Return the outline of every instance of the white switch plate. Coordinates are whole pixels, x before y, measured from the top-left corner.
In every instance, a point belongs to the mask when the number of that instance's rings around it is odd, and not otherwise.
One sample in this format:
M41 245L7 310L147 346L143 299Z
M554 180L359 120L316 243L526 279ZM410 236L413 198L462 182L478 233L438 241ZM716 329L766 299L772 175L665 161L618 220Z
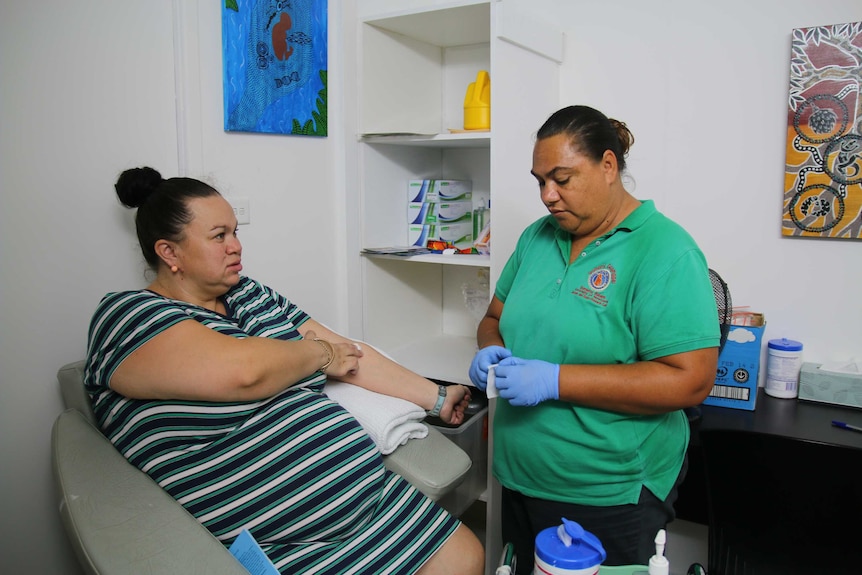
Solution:
M238 224L250 224L250 210L248 198L242 197L228 197L227 199L231 205L237 219Z

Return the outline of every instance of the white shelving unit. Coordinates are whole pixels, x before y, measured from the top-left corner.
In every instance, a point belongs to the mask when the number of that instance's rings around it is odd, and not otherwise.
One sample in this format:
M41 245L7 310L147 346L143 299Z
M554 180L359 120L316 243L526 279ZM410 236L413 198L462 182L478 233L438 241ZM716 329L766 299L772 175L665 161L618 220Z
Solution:
M350 289L360 291L349 311L351 326L361 326L361 337L426 377L468 385L468 368L475 351L475 332L478 320L466 307L461 286L490 277L491 290L522 229L545 212L538 197L537 186L529 173L534 131L558 106L558 64L562 60L563 36L547 19L538 19L527 0L357 0L357 92L356 117L347 120L358 131L347 152L356 152L355 186L348 184L349 206L354 200L359 223L347 229L360 261L351 266ZM474 206L491 201L492 241L491 255L358 256L361 249L407 245L407 184L410 179L466 179L472 181ZM464 92L480 70L488 70L491 81L491 131L462 132ZM492 479L483 497L488 505L486 548L489 574L499 553L499 488Z

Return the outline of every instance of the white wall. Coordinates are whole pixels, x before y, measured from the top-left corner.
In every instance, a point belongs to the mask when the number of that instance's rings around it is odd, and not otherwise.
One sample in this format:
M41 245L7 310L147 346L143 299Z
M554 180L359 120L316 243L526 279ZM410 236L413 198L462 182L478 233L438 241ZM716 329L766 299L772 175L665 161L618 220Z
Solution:
M354 27L339 31L354 11L354 0L330 1L330 138L320 139L223 133L219 2L195 0L116 2L109 0L4 2L0 28L0 329L0 563L3 572L74 573L74 563L60 529L50 474L50 427L61 406L54 375L59 365L83 357L88 317L104 291L144 286L143 267L135 242L131 214L115 202L112 185L121 169L149 163L169 176L181 171L210 180L227 194L247 196L251 202L252 224L241 229L246 271L284 292L320 319L343 330L347 305L356 303L345 283L346 255L345 168L355 161L341 154L352 104ZM859 256L860 242L787 239L780 237L785 115L790 29L862 19L859 0L787 1L585 0L532 0L537 8L552 8L567 33L567 59L561 75L561 101L589 103L629 123L637 139L629 161L639 196L656 198L659 208L691 230L713 265L730 282L735 302L767 313L767 337L789 336L805 342L807 358L819 361L862 353Z
M117 203L112 185L123 168L150 164L168 177L183 172L212 182L225 193L250 198L252 222L241 229L246 273L265 281L338 330L346 324L344 272L343 114L341 74L341 10L330 7L329 138L315 138L227 133L222 130L221 2L194 0L116 2L112 0L3 2L0 29L0 262L0 480L0 571L11 573L75 573L77 568L60 527L50 470L50 429L61 408L55 373L62 364L83 358L89 316L104 292L145 286L144 267L135 239L132 214Z
M734 304L765 313L767 322L764 340L785 337L803 342L805 360L822 362L862 356L861 241L787 238L781 236L791 29L862 20L862 3L857 0L826 0L815 3L802 0L726 0L719 2L680 0L581 0L574 2L555 0L532 0L537 9L551 10L567 35L565 62L561 71L561 104L588 104L628 124L636 139L628 160L637 198L654 198L659 209L686 227L700 244L710 264L729 284Z

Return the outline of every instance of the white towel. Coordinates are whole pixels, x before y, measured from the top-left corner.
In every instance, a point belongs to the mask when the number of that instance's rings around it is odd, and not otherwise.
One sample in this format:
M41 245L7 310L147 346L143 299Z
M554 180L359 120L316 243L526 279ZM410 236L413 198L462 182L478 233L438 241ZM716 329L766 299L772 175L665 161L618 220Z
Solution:
M391 454L398 446L405 444L409 439L426 437L429 429L422 421L426 415L425 411L417 405L409 401L374 392L358 386L337 380L328 380L324 389L324 393L351 413L363 427L383 455Z

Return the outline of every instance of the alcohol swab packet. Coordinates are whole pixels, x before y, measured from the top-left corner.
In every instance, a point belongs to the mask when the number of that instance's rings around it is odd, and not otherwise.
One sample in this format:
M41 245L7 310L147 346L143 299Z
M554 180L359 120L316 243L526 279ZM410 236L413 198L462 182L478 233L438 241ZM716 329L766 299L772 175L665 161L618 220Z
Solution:
M488 369L488 376L487 381L486 394L488 399L494 398L498 396L498 394L495 382L496 377L495 374L495 370L498 364L491 364Z

